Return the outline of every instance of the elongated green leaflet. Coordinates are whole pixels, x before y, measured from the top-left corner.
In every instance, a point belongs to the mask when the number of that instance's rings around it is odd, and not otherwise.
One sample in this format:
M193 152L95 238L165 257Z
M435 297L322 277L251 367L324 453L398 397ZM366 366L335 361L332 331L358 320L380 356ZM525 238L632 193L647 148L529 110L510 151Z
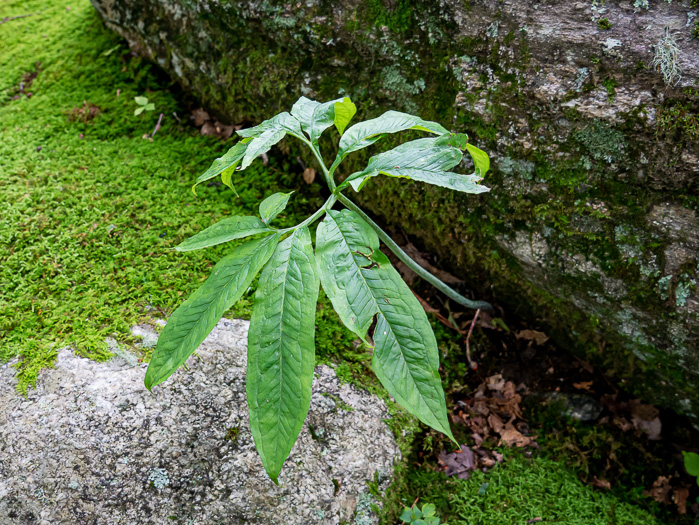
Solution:
M211 331L224 313L237 301L248 288L253 279L271 256L279 240L279 235L275 234L256 240L249 241L238 247L229 255L221 259L215 266L210 276L199 289L192 294L172 315L160 336L145 376L145 385L149 390L154 386L163 382L191 355Z
M349 153L366 147L374 143L384 134L397 132L410 129L426 131L440 135L448 133L446 129L438 123L424 120L412 115L394 111L388 111L379 117L353 125L345 132L340 140L336 163Z
M462 160L463 154L458 148L452 146L440 136L439 138L426 138L408 142L388 151L375 156L370 159L366 169L351 175L346 182L352 186L356 192L360 190L369 178L382 174L393 177L405 178L468 193L480 193L490 191L487 187L478 184L482 177L476 174L470 175L464 175L448 171L455 166Z
M335 102L334 109L334 123L340 135L343 135L345 129L356 113L357 109L355 104L351 101L349 97L344 97L342 100Z
M261 274L255 299L248 340L248 357L246 389L250 416L250 423L254 441L268 475L276 484L278 475L298 436L309 409L315 357L314 339L315 327L315 313L319 290L319 279L309 231L305 226L280 243Z
M287 112L283 112L257 126L237 131L239 136L252 139L249 143L242 160L241 169L245 169L260 155L265 153L288 133L299 138L304 139L303 133L299 121L293 116Z
M375 345L372 363L375 373L388 392L407 410L426 424L444 433L453 440L448 421L444 396L438 371L439 365L437 343L424 310L385 255L379 251L379 240L372 228L355 213L349 210L338 212L330 210L318 227L316 243L322 287L345 325L364 339L375 315L377 322L373 337Z
M178 251L190 251L204 248L216 245L237 239L261 233L270 232L274 231L264 224L259 218L251 216L234 216L222 220L189 238L184 241L174 249Z
M285 209L289 199L293 192L287 193L276 193L268 197L260 204L259 209L260 216L264 224L269 224L279 213Z
M217 176L228 170L232 173L244 156L249 142L253 139L247 138L242 140L235 145L224 155L214 161L207 171L198 177L191 190L196 194L195 188L199 184ZM232 186L231 185L229 176L228 187Z

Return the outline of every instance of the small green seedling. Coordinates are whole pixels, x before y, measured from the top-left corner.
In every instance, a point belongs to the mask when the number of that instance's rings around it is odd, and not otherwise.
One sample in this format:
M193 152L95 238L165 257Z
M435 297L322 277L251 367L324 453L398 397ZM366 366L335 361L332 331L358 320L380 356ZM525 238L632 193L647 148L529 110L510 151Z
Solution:
M347 127L357 109L348 97L323 103L301 97L292 108L252 128L237 131L242 139L198 178L195 185L220 175L224 184L233 188L232 175L246 168L288 134L307 145L318 161L331 194L320 208L300 224L280 230L272 222L286 207L292 193L274 193L259 205L259 216L236 216L225 218L179 244L177 251L196 250L252 236L217 263L210 277L172 314L159 339L144 380L148 390L164 381L193 354L226 311L246 292L256 275L261 272L249 328L246 387L252 436L267 473L275 482L308 414L315 360L314 342L316 303L321 285L344 324L362 340L373 347L372 368L390 395L405 409L427 425L452 438L439 371L439 350L424 309L380 248L380 240L407 266L456 302L470 308L492 309L488 303L465 298L417 264L363 211L342 193L351 189L358 193L372 177L385 176L423 182L466 193L482 193L489 189L479 184L489 168L489 155L469 143L467 135L451 133L438 123L391 110L376 118ZM407 130L417 130L432 134L371 157L365 169L355 172L338 185L333 176L346 155L372 145L387 135ZM328 169L319 149L320 134L334 125L340 136L334 161ZM475 172L467 175L450 171L461 163L464 150L472 156ZM314 250L309 226L322 218L316 230ZM339 202L345 209L332 209Z
M139 115L145 111L154 111L155 107L154 103L149 103L148 98L141 96L137 96L133 99L139 107L134 110L134 114L135 116Z
M440 525L440 519L436 515L436 507L432 504L424 504L421 510L416 504L411 508L405 507L399 519L405 524L418 525ZM441 525L449 525L444 523Z
M692 476L697 477L697 483L699 486L699 454L692 452L683 452L682 453L684 457L684 465L687 472Z

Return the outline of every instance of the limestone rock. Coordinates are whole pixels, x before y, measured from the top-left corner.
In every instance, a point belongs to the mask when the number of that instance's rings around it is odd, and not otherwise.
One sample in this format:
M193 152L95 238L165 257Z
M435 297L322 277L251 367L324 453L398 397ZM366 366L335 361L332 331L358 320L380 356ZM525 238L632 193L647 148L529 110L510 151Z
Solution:
M45 369L26 399L15 392L13 382L14 369L7 364L0 367L0 508L0 524L169 524L336 524L357 519L376 524L376 519L368 510L369 495L366 484L377 472L383 486L389 481L398 451L395 439L383 420L389 416L382 400L339 381L329 366L316 367L309 417L276 485L265 474L249 430L245 389L245 371L248 321L222 319L189 363L189 370L181 369L150 394L143 385L145 365L133 366L120 357L101 364L75 355L68 347L59 351L55 369ZM151 335L141 325L136 333L147 340Z

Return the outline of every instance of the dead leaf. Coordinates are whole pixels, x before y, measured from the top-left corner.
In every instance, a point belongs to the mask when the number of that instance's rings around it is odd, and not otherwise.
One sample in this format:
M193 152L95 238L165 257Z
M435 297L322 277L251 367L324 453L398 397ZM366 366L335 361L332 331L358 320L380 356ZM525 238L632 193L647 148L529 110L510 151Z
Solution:
M209 121L205 122L204 122L200 130L200 134L203 136L213 135L217 135L217 131L214 125Z
M194 125L197 127L202 127L206 121L212 120L210 116L203 108L199 108L192 111L192 117L194 121Z
M671 475L670 477L660 476L654 483L651 489L643 492L644 495L651 498L660 503L671 503L670 495L672 491L670 483Z
M510 421L505 426L504 430L500 433L501 437L499 444L504 444L507 446L512 447L510 446L523 447L529 445L531 442L531 438L525 436L517 430L514 427Z
M628 432L633 426L629 421L622 417L620 418L615 418L613 419L613 423L617 426L624 432Z
M308 184L312 184L314 182L316 175L316 171L314 168L308 167L304 169L303 176L304 181Z
M497 374L487 378L486 381L487 389L495 391L502 391L505 386L505 381L501 374Z
M588 382L573 383L573 387L579 390L591 391L591 388L594 383L593 381L586 381Z
M685 515L687 512L687 500L689 496L689 489L686 487L679 487L674 490L673 499L676 506L680 515Z
M473 470L476 466L476 460L473 452L467 445L462 445L461 450L457 452L447 454L444 450L441 451L439 457L439 461L445 468L445 472L447 476L452 476L456 475L459 479L468 479L470 475L469 471Z
M595 476L592 481L591 483L594 487L606 490L610 490L611 488L611 483L608 481L604 479L599 479Z
M524 339L529 341L534 342L538 345L542 345L550 339L545 333L535 330L527 329L515 333L516 339Z

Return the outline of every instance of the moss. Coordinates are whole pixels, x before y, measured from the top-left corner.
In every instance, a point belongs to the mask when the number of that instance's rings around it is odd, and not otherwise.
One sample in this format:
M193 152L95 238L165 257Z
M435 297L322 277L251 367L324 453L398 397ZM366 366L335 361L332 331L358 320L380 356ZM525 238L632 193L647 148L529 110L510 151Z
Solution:
M5 290L0 301L0 360L18 358L18 389L26 391L42 368L53 364L57 348L71 344L80 355L102 360L111 356L104 338L115 335L123 344L133 344L129 329L134 324L166 316L201 283L216 260L232 248L228 245L182 255L170 249L188 236L229 214L255 214L258 201L276 189L297 190L280 224L297 223L323 201L320 185L306 185L285 160L271 158L268 168L257 163L235 182L239 197L217 183L199 189L197 198L190 190L194 178L227 149L227 144L178 123L173 114L185 121L188 109L178 92L144 60L132 57L123 41L103 28L89 2L74 3L70 11L53 2L35 1L29 4L20 1L3 7L3 17L32 10L36 15L0 26L3 45L0 61L6 83L0 102L0 119L3 123L0 151L0 194L9 207L0 220L0 287ZM319 306L318 356L322 362L349 352L347 379L367 376L353 369L354 337L343 328L325 298ZM156 105L156 113L134 116L134 96L145 95ZM250 317L252 290L227 315ZM151 133L160 112L164 114L162 127L151 142L141 137ZM31 98L17 87L31 77ZM366 350L357 352L357 361L366 359ZM40 46L36 46L36 34L43 35Z
M445 478L444 473L413 467L402 473L400 480L403 501L387 501L381 523L393 523L404 506L410 506L415 498L419 498L420 504L431 503L437 507L437 514L444 521L456 525L476 525L496 523L523 523L536 520L551 521L561 521L567 524L606 525L610 523L629 525L640 523L652 524L661 523L651 513L620 500L616 496L592 490L581 483L574 473L558 461L538 456L527 458L520 452L505 451L505 461L486 473L475 471L468 480Z
M613 26L613 24L606 18L602 18L597 21L597 25L600 30L610 30Z

